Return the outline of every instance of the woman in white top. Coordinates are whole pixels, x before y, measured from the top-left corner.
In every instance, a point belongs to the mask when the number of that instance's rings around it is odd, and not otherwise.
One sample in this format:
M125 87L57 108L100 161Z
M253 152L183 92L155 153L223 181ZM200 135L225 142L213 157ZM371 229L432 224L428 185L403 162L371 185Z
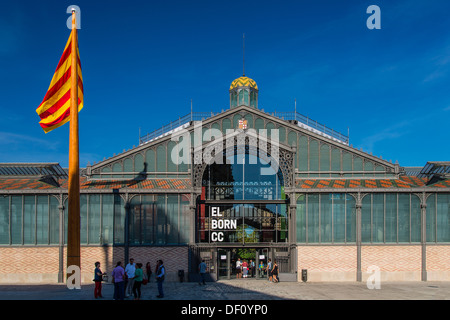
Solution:
M241 262L239 257L236 263L236 278L240 278L241 276Z

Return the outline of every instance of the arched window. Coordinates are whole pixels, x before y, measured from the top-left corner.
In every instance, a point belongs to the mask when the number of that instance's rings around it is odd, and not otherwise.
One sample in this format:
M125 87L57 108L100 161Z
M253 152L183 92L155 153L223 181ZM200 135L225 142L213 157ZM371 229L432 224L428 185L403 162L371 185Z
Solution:
M217 200L225 199L244 200L277 200L284 199L284 189L283 178L280 167L265 157L260 157L247 150L245 154L235 152L228 156L223 158L223 164L214 163L207 166L203 174L202 184L205 188L205 193L206 199Z

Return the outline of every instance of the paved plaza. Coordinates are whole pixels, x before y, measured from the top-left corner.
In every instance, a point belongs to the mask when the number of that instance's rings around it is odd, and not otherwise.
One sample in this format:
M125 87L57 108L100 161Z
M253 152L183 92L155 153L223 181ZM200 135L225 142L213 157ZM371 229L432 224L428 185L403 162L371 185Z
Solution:
M243 279L237 280L233 279L216 282L208 282L205 286L194 282L164 282L165 298L157 299L157 284L152 282L142 287L142 293L141 300L197 300L201 301L208 300L232 300L247 301L256 300L261 301L268 300L450 300L450 282L382 282L380 289L368 289L367 284L363 282L324 283L305 282L288 282L272 283L265 280ZM70 290L64 285L0 285L0 300L95 300L93 294L94 284L84 284L81 289ZM113 300L113 292L114 288L112 284L103 284L103 300ZM132 296L124 300L133 300Z

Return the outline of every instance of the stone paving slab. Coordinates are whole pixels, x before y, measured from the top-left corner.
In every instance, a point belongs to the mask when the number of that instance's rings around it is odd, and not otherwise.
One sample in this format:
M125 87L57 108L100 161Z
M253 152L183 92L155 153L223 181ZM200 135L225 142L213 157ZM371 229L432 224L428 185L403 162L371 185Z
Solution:
M245 301L256 300L260 301L269 300L450 300L450 282L382 282L380 289L368 289L367 284L363 282L348 282L338 283L288 282L272 283L265 280L241 279L243 280L227 280L216 282L208 282L205 286L192 282L164 282L165 297L161 299L155 298L158 293L156 283L150 283L142 287L142 295L141 300L234 300ZM70 290L64 285L0 285L0 300L95 300L93 294L94 284L83 284L81 289ZM98 300L113 300L113 284L103 284L103 298ZM125 300L133 300L132 296Z

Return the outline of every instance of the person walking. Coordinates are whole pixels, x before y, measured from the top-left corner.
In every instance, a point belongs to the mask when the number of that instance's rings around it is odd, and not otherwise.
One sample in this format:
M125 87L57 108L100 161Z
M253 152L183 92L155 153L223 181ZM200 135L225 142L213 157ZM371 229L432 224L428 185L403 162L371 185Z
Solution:
M99 298L103 298L102 293L102 287L103 275L107 274L105 273L103 273L100 268L100 262L95 262L94 279L95 284L94 291L94 295L95 299Z
M125 274L127 279L127 283L125 293L125 297L128 297L133 294L132 293L133 288L134 284L134 279L135 275L136 265L133 258L130 258L129 262L126 267L125 270Z
M260 278L264 277L264 273L265 267L263 262L261 259L259 267L259 274Z
M146 265L146 273L148 282L150 282L151 278L152 270L151 271L151 266L150 262L147 262Z
M204 285L206 284L205 279L206 274L207 266L203 259L202 259L201 263L200 263L198 268L199 270L200 276L200 280L199 285L203 284Z
M133 288L134 300L140 300L141 296L141 287L143 280L143 276L144 276L141 263L137 263L136 266L134 280Z
M268 277L268 281L272 281L272 264L271 259L268 259L268 262L266 270L267 272Z
M158 290L159 296L158 294L157 298L163 298L164 296L163 288L163 284L165 277L165 268L162 260L158 260L157 265L156 277Z
M273 282L275 283L279 282L278 273L278 266L276 260L274 260L274 262L272 270L272 274Z
M241 277L241 261L239 257L238 260L236 262L236 277L237 279Z
M255 275L255 263L251 258L250 261L249 266L251 277L252 279Z
M113 299L116 300L124 300L124 275L125 273L123 268L121 265L121 261L118 261L116 266L113 270L112 275L112 280L114 284L114 294Z

